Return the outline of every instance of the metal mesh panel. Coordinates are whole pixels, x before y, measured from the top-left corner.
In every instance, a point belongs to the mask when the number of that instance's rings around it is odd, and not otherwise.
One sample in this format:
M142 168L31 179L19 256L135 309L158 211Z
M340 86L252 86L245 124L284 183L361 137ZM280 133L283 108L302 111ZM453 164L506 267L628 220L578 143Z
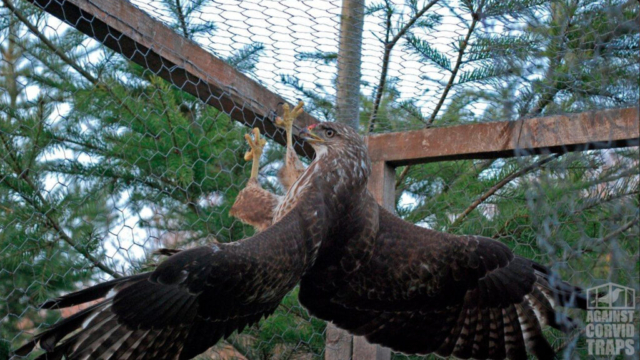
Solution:
M244 161L246 127L230 114L252 106L275 110L277 105L246 97L241 90L230 108L223 104L222 96L197 97L204 84L196 81L179 88L164 80L161 71L134 62L79 31L23 0L3 0L0 40L0 358L42 328L78 310L43 312L36 306L42 301L110 278L115 274L130 274L151 269L163 258L151 254L157 247L186 247L213 242L229 242L248 237L254 230L228 215L229 208L249 177L250 164ZM363 36L361 93L359 101L360 129L363 134L401 131L478 122L502 121L563 113L637 106L639 98L639 7L636 1L367 1ZM457 160L397 168L396 211L405 219L430 228L458 234L478 234L502 240L518 254L550 266L566 280L587 287L610 281L639 289L638 232L639 151L637 147L488 160ZM341 1L286 2L205 0L137 1L136 6L287 100L304 99L307 111L320 120L334 121ZM304 359L324 357L326 324L306 314L293 291L273 316L215 346L205 358ZM276 178L285 151L278 143L269 141L259 177L263 187L281 194ZM552 332L548 336L567 358L586 355L585 338ZM270 119L245 118L245 124L253 125ZM119 41L121 35L112 33L109 41ZM164 70L171 72L176 68L166 63Z
M637 192L639 179L637 173L638 149L592 151L568 154L560 157L550 156L516 159L480 160L465 160L427 164L413 167L403 185L396 205L400 214L409 220L431 228L459 234L478 234L498 240L508 245L515 253L549 266L569 282L587 287L608 281L638 288L638 261ZM547 335L555 349L562 350L565 358L587 358L588 350L583 333L570 336L554 331L547 331ZM568 311L570 315L584 319L580 312Z

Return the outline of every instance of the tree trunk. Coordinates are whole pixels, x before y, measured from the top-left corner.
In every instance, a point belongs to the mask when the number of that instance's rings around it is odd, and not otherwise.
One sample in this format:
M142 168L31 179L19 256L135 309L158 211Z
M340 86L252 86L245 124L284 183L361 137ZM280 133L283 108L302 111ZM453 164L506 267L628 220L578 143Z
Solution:
M364 0L343 0L340 33L340 39L338 59L337 97L336 104L336 118L338 122L344 123L358 130L359 120L359 92L361 72L361 57L362 39L364 15Z

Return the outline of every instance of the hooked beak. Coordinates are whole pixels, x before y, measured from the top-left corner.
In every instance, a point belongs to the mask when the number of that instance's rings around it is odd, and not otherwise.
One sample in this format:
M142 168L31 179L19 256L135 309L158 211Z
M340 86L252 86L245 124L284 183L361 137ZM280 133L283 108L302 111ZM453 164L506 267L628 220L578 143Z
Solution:
M316 125L312 125L300 131L299 136L300 137L306 141L312 144L315 143L319 143L324 142L324 140L314 133L313 134L312 130L315 126Z

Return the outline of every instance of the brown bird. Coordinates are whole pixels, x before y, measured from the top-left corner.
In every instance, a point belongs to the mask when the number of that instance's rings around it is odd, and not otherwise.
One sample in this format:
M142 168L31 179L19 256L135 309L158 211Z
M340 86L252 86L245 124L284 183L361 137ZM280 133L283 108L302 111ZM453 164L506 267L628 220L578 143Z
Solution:
M259 128L253 130L254 139L249 134L245 134L245 138L251 148L245 155L245 160L252 160L252 167L250 177L246 186L239 193L229 213L243 222L254 227L258 232L262 231L271 226L274 212L282 198L262 188L258 181L259 161L266 143L265 139L261 138Z
M292 136L293 132L292 128L295 120L303 111L304 102L300 101L291 111L288 104L283 104L283 117L276 117L276 125L280 126L285 128L287 142L285 160L284 164L278 173L279 180L286 192L290 188L304 171L305 169L304 164L301 162L293 148L293 143Z
M29 353L38 342L46 352L41 359L94 359L190 359L222 339L272 313L286 293L300 283L299 301L314 315L371 341L406 353L452 355L462 358L493 359L527 359L527 350L540 359L551 359L554 351L541 333L544 323L567 332L576 326L570 318L555 310L556 306L586 308L586 301L581 290L562 281L542 265L515 255L501 242L477 236L456 236L419 227L402 220L379 206L366 188L371 166L365 144L355 131L341 124L324 123L304 129L300 135L314 147L316 158L292 186L276 209L272 226L250 238L229 244L217 244L186 250L170 257L154 271L114 280L46 302L41 308L60 308L88 302L105 297L102 301L46 330L16 352L21 355Z
M251 148L244 156L245 161L252 161L252 167L250 177L245 187L239 193L229 212L230 215L251 226L258 232L262 231L271 225L276 206L282 201L283 197L272 193L262 188L258 180L259 164L266 140L260 137L260 132L258 128L254 128L249 134L245 134L245 139ZM303 112L304 103L300 100L292 112L288 104L283 104L283 117L276 117L275 124L285 129L287 142L285 160L283 166L278 173L279 180L284 189L287 191L305 169L293 148L292 133L292 128L296 118ZM180 249L161 248L154 251L155 255L171 256L181 251Z
M238 195L229 213L243 222L252 226L258 231L263 231L272 224L273 217L276 206L282 201L283 197L274 194L262 188L257 179L259 167L259 163L266 141L260 137L259 128L253 130L254 140L249 134L245 134L245 138L250 147L250 151L245 154L245 161L253 160L250 178L246 186ZM283 107L283 117L277 117L275 123L285 129L287 142L285 160L283 166L278 173L279 180L284 189L288 190L298 178L305 168L293 148L292 129L294 121L303 111L304 102L300 101L292 111L287 103Z

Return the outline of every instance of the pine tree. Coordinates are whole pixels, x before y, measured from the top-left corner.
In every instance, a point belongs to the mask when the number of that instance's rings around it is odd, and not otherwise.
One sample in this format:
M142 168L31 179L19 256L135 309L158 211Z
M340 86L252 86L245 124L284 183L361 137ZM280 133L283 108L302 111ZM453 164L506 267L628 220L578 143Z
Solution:
M10 1L16 12L3 7L0 23L0 261L0 318L2 326L0 353L23 340L32 323L55 322L55 316L42 320L35 306L43 300L113 275L153 269L152 249L159 246L187 247L205 243L234 241L252 234L252 230L227 215L229 208L250 173L242 158L245 147L242 135L247 131L227 116L73 30L54 21L29 5ZM364 134L476 122L499 121L638 104L638 3L631 0L510 0L408 1L404 3L385 1L368 4L367 19L381 25L374 35L381 42L380 73L376 81L362 84L360 122ZM512 159L441 162L397 169L396 209L406 220L446 232L482 235L499 239L519 254L556 267L566 279L585 284L604 278L633 285L640 269L637 261L638 149L592 151L556 156L543 155ZM322 354L324 322L311 318L299 305L294 290L271 318L227 341L239 352L250 359ZM216 25L205 20L206 0L164 0L156 4L174 30L192 41L215 41ZM308 102L306 109L322 120L334 120L333 91L289 75L280 79ZM409 57L429 69L416 83L424 99L405 97L401 79L387 74L391 63ZM231 54L215 54L245 72L253 72L265 46L254 42ZM269 146L261 178L265 187L278 190L271 180L282 158L282 147ZM456 19L460 25L446 49L432 41L446 25L446 19ZM337 53L298 53L298 60L336 67ZM556 347L567 339L558 335Z

